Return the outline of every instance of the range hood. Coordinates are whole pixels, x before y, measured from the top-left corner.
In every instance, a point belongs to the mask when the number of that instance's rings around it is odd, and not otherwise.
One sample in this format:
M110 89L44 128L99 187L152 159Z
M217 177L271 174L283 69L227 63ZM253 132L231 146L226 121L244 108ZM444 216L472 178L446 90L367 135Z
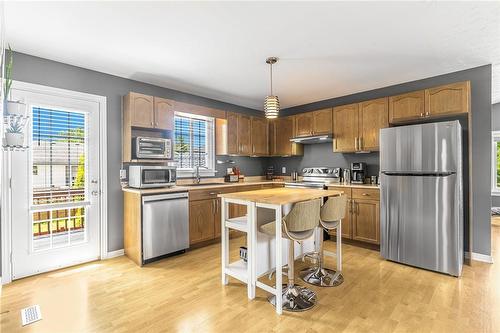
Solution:
M331 142L333 141L332 136L333 138L332 134L326 134L322 135L319 135L303 137L298 137L290 139L291 142L303 144L309 144L324 143Z

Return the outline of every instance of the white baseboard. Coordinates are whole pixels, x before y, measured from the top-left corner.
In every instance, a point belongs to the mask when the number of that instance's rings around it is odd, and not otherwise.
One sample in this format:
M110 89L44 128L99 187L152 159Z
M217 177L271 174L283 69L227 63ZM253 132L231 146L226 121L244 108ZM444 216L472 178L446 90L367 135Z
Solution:
M124 254L124 249L121 249L119 250L108 252L104 258L100 258L103 259L109 259L121 256L125 255Z
M493 259L491 255L488 255L477 253L472 252L472 257L471 257L469 252L465 252L464 256L468 259L470 258L473 260L488 263L492 264L493 263Z

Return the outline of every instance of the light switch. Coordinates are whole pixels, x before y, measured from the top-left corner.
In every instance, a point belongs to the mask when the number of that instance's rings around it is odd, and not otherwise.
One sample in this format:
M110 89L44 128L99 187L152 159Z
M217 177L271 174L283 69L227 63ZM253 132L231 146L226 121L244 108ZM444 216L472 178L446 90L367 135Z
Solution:
M286 167L283 166L282 169L282 174L286 174Z
M127 175L126 174L126 170L124 169L120 169L120 178L121 180L126 179Z

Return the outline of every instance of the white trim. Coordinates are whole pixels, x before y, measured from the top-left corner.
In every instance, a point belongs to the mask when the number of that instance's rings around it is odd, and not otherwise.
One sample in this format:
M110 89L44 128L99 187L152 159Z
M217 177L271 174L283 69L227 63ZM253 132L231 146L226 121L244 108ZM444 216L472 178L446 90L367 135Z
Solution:
M122 249L118 250L105 253L107 254L103 257L101 255L101 259L109 259L117 257L122 256L125 254L124 251L124 249Z
M211 134L206 136L208 141L207 144L210 155L210 162L209 169L201 168L199 169L199 173L200 177L212 177L216 175L216 165L215 142L215 118L207 116L181 112L175 111L174 117L176 116L194 119L198 119L206 121L211 124ZM177 178L195 178L195 168L177 168Z
M482 262L493 264L493 258L491 255L487 255L478 253L472 252L472 259L469 252L465 252L464 255L467 259L471 258L472 260Z
M107 215L107 199L108 195L107 186L107 100L105 96L102 96L47 86L18 81L13 81L12 89L22 90L33 93L37 93L82 100L92 102L98 103L99 107L99 130L100 140L99 159L100 187L101 194L100 199L100 228L99 232L100 238L100 258L107 255L107 222L108 224ZM1 272L1 284L12 282L11 259L11 230L10 209L2 209L1 215L0 228L2 241L1 252L2 263ZM1 186L2 198L1 207L7 207L11 204L5 198L10 196L10 189L6 186ZM9 180L9 173L2 172L2 184L8 184ZM4 153L4 158L9 152Z

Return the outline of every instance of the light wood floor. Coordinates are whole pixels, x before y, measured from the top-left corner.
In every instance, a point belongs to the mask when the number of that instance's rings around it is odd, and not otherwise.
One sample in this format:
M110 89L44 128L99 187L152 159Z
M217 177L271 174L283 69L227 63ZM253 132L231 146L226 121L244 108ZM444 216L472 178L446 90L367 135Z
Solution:
M498 249L500 242L500 227L493 227L494 256L497 264L474 263L472 267L466 266L460 279L381 260L378 252L345 245L344 250L344 268L345 282L337 288L316 288L320 304L308 312L276 315L273 308L266 300L266 292L258 291L256 301L247 301L245 286L233 280L224 288L220 282L220 245L216 244L140 268L124 257L82 265L17 281L4 287L1 292L1 332L221 332L500 332L500 255ZM20 325L20 309L32 304L40 304L43 320L23 328ZM325 247L333 250L334 243L328 241ZM334 263L328 258L328 266Z

